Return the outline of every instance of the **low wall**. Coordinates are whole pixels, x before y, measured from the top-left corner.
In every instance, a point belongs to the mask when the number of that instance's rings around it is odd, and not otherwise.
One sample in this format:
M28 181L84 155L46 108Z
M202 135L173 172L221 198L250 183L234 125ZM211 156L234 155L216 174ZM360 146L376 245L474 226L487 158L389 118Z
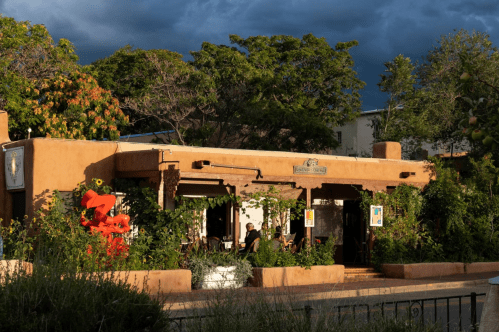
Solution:
M498 271L499 273L499 262L462 263L459 262L455 263L428 263L406 264L382 264L382 271L386 278L391 278L410 279L430 277L438 277L458 274L487 272Z
M336 265L324 266L312 266L310 270L299 266L291 267L256 268L253 268L253 278L249 278L249 282L252 286L259 287L274 287L289 286L306 285L319 284L340 283L344 281L344 265Z
M191 292L191 279L192 275L190 270L184 269L179 269L175 270L162 270L140 271L126 271L104 272L101 273L102 277L124 282L131 285L141 291L145 288L149 294L187 292Z
M110 279L127 283L131 285L141 292L145 287L147 292L151 294L164 293L191 292L191 271L186 269L178 269L176 270L162 270L140 271L126 271L104 272L97 272L92 274L95 276L100 273L101 278ZM16 260L0 260L0 282L3 282L6 274L15 275L20 269L28 274L32 274L33 268L32 263Z
M23 273L30 274L32 273L33 267L32 263L27 262L19 260L0 260L0 282L4 282L5 275L13 276L22 271Z
M477 263L473 263L465 264L465 267L466 273L477 273L499 271L499 262L475 262Z

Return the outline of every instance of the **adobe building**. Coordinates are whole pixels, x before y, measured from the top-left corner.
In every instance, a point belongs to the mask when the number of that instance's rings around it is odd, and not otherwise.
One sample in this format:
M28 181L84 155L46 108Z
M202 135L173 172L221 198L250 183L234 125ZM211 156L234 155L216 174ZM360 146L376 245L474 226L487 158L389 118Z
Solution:
M315 227L305 227L303 218L292 220L285 225L285 233L296 233L296 240L304 236L311 238L321 238L333 233L338 239L335 259L339 263L355 262L356 247L367 240L367 229L359 208L360 198L359 191L390 191L403 182L421 187L429 183L430 175L427 162L401 160L400 144L391 142L379 143L374 146L373 158L362 158L299 153L208 148L141 143L37 138L9 142L7 112L0 112L0 139L3 150L0 159L4 170L0 176L0 216L5 222L14 218L22 219L26 214L30 220L40 208L48 201L53 190L57 189L63 194L72 192L79 182L91 182L93 178L103 179L105 184L111 184L111 179L124 178L146 181L159 193L158 203L165 208L174 209L175 196L210 197L231 193L246 198L249 193L264 190L270 185L278 186L286 197L304 199L315 212ZM238 242L244 241L246 223L252 221L259 228L263 219L263 210L247 209L245 214L240 211L249 205L244 201L240 207L229 204L205 211L201 234L207 236L231 236Z

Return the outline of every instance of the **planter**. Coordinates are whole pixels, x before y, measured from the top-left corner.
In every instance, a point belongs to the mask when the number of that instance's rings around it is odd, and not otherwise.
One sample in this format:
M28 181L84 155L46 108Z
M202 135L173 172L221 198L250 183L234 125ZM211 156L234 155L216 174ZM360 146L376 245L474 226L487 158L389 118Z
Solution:
M382 273L388 278L392 278L411 279L429 277L438 277L465 273L464 267L464 263L419 263L415 264L382 264Z
M293 286L319 284L329 284L342 283L344 280L344 265L336 265L324 266L312 266L311 269L306 269L298 266L292 267L257 268L253 268L253 277L249 281L252 286L259 287L272 287Z
M217 289L236 288L241 288L245 284L241 281L237 280L235 271L237 266L230 266L228 267L215 267L214 270L204 276L203 280L195 285L197 289Z
M475 262L477 263L473 263L465 264L465 269L466 273L478 273L489 272L498 271L499 273L499 262Z
M0 282L3 282L6 275L13 277L21 272L27 274L31 274L33 270L33 266L32 263L27 262L19 260L0 260Z
M122 271L93 273L94 276L98 275L106 279L110 279L117 282L122 282L130 285L140 291L145 290L150 294L166 293L189 292L191 291L191 271L186 269L179 269L175 270L162 270L140 271Z

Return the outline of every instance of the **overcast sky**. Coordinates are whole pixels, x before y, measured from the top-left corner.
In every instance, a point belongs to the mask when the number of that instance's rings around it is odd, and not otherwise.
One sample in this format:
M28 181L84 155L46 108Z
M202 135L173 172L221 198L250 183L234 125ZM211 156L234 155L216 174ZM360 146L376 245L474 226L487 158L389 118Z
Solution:
M60 38L67 38L76 45L81 64L88 64L99 58L108 56L119 48L128 44L145 49L161 48L183 54L186 61L191 59L189 52L199 50L203 41L215 44L229 44L228 34L236 34L245 38L250 36L283 34L298 37L311 33L318 37L325 37L331 47L341 41L357 40L360 44L351 51L359 78L368 84L362 92L364 110L382 108L387 97L378 91L379 76L384 70L383 63L392 60L397 54L403 54L414 60L420 59L434 46L441 35L452 33L454 29L476 30L489 33L495 46L499 45L499 1L495 0L327 0L203 0L199 1L183 0L0 0L0 12L19 21L29 20L34 24L44 24L56 41Z

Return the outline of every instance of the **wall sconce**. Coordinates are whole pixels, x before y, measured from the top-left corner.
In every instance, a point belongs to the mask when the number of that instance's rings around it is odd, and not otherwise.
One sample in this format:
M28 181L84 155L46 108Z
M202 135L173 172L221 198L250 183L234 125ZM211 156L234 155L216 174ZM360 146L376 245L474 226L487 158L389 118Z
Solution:
M28 131L28 139L30 139L30 134L32 131L31 127L30 129L29 127L27 131Z

